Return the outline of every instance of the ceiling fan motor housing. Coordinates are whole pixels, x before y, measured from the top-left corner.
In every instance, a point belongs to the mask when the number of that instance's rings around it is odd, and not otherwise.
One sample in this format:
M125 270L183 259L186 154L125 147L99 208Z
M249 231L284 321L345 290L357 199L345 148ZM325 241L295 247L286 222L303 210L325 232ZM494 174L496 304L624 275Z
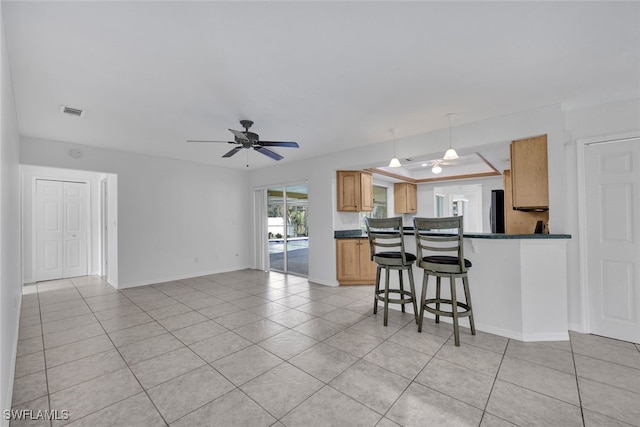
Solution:
M240 120L240 122L241 126L245 128L246 132L252 126L254 122L250 120Z

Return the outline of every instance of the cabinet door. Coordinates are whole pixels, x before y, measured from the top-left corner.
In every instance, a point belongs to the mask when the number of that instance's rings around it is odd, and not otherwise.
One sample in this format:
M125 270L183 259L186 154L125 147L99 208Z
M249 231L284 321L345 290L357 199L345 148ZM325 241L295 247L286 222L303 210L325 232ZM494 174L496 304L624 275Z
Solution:
M514 208L548 208L549 203L548 188L548 169L547 146L547 136L542 136L513 141L511 145L511 169L512 199Z
M416 213L417 211L417 186L413 184L407 184L407 212L410 213Z
M368 239L362 239L359 246L360 264L360 278L363 282L375 283L376 277L377 264L371 260L370 247Z
M361 172L360 175L361 192L360 190L361 198L361 211L373 211L373 178L371 174L363 172Z
M360 210L360 202L361 194L360 190L361 186L359 172L355 171L337 171L337 193L338 197L337 208L338 211L349 211L356 212Z
M503 175L504 193L504 202L505 234L533 234L537 221L542 220L545 224L548 223L549 217L549 212L528 212L516 210L512 207L511 170L505 170Z
M336 262L337 268L337 281L342 282L355 281L359 280L360 273L359 268L360 260L359 239L338 239L336 242L336 252L337 258Z
M416 185L408 183L396 183L394 186L394 213L417 213L417 189Z

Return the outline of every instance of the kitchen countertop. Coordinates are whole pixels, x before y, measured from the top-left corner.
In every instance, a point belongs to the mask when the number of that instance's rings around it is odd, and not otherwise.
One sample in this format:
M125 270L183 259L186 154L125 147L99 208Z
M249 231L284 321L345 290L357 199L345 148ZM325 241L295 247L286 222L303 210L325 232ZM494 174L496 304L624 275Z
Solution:
M571 234L513 234L491 233L464 233L464 238L493 239L571 239ZM359 238L367 238L367 234L365 230L359 229L354 229L350 230L338 230L334 231L334 239ZM404 235L413 235L414 231L413 227L404 227Z

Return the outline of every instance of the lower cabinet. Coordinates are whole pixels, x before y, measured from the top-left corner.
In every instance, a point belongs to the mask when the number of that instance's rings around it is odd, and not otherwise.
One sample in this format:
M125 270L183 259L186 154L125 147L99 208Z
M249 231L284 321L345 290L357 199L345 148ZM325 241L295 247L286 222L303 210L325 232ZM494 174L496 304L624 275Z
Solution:
M376 263L370 260L370 251L368 239L364 238L350 238L346 239L336 239L337 269L337 279L340 285L346 285L367 284L365 285L375 284L376 276Z

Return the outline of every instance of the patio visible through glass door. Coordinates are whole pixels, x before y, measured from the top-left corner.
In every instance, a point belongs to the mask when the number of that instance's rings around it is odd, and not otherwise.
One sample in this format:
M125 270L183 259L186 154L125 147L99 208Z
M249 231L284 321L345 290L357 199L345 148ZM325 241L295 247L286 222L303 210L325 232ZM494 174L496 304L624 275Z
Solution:
M295 274L304 276L308 276L308 231L307 218L308 192L307 183L267 188L267 218L270 269L276 271Z

